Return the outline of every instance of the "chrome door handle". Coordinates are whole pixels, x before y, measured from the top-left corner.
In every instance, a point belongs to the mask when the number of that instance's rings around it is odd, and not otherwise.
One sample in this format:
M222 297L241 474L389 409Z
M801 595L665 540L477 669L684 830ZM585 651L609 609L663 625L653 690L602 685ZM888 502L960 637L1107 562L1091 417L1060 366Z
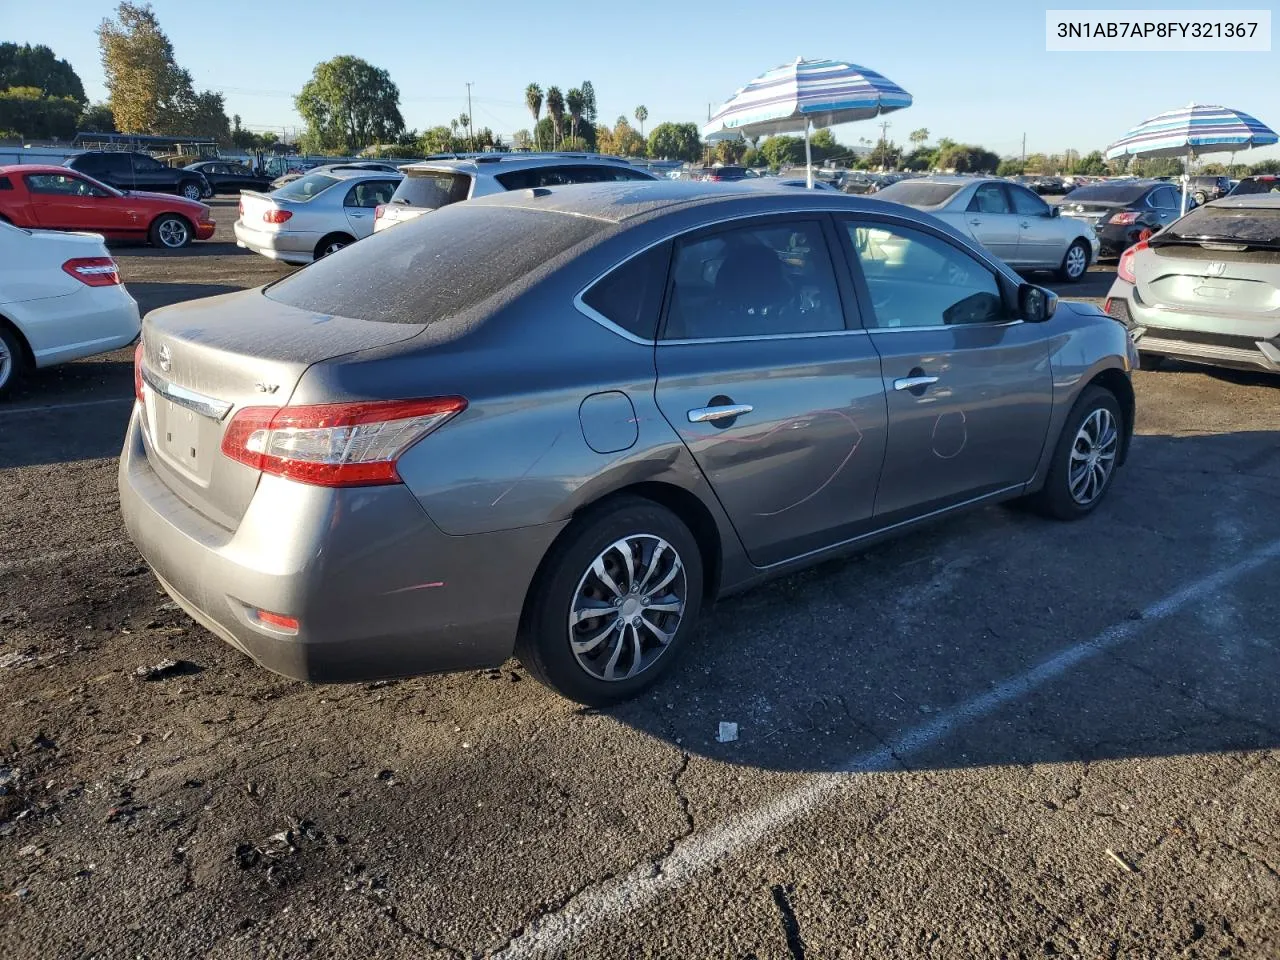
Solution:
M1020 223L1022 229L1026 230L1031 228L1031 224L1027 222Z
M970 220L969 223L972 225L979 225L984 221L975 218Z
M908 377L895 379L893 383L894 389L899 391L912 389L931 385L937 382L939 378L935 376L912 376Z
M699 423L734 418L753 411L753 406L746 404L735 404L731 405L722 405L691 409L687 414L690 423Z

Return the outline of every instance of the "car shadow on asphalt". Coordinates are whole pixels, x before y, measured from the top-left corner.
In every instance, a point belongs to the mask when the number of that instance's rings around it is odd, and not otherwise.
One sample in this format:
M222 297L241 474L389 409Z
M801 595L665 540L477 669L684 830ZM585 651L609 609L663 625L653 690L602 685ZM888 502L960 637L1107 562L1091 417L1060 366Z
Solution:
M140 311L144 316L152 310L192 300L240 291L244 287L233 284L183 283L135 281L128 284L128 290L138 303Z
M1280 517L1274 509L1280 466L1280 431L1191 437L1141 436L1109 499L1089 519L1063 525L1008 506L978 510L844 560L829 563L718 604L705 617L679 663L652 694L603 712L655 739L725 763L788 771L855 770L877 755L911 768L1064 762L1280 748L1280 636L1273 626L1280 611L1273 585L1280 562ZM1159 602L1247 558L1265 544L1276 548L1267 563L1166 613ZM983 700L1069 650L1085 655L1002 702ZM736 724L736 739L720 743L721 722Z

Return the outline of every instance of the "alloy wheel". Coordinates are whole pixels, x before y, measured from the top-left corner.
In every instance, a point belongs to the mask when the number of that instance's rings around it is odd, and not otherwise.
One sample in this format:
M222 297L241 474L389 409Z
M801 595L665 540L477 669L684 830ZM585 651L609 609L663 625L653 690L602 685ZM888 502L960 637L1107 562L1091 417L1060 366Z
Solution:
M1071 278L1077 278L1083 274L1087 267L1087 256L1082 246L1076 245L1069 250L1066 256L1066 271Z
M12 376L15 366L15 359L3 337L0 337L0 391L4 388Z
M1115 420L1110 411L1102 407L1096 407L1083 421L1072 444L1068 477L1069 491L1074 501L1081 506L1088 506L1100 497L1111 477L1115 465L1118 449L1119 433Z
M328 256L344 248L347 244L341 241L334 241L327 245L322 250L322 256Z
M183 187L182 192L183 196L190 200L197 201L201 199L203 191L199 184L190 183Z
M164 246L171 248L178 248L184 246L187 241L189 234L187 226L180 220L176 218L169 218L162 222L158 229L158 235Z
M683 620L688 595L684 564L675 548L665 540L652 534L637 534L615 541L599 553L580 580L574 594L568 620L569 642L577 663L589 676L609 682L629 679L649 669L667 651Z

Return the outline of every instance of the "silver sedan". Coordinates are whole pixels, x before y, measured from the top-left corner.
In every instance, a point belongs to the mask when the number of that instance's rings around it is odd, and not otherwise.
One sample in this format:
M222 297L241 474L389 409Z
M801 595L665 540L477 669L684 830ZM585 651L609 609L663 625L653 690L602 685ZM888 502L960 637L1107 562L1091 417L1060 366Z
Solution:
M932 214L977 241L998 258L1017 270L1053 270L1063 282L1078 281L1098 255L1099 243L1091 225L1072 218L1061 218L1057 207L1051 206L1026 187L1000 179L979 177L933 177L900 181L877 192L876 199L901 203Z
M403 175L382 171L360 170L331 170L310 173L269 194L243 190L234 230L238 245L273 259L295 264L311 263L373 233L376 206L389 202Z

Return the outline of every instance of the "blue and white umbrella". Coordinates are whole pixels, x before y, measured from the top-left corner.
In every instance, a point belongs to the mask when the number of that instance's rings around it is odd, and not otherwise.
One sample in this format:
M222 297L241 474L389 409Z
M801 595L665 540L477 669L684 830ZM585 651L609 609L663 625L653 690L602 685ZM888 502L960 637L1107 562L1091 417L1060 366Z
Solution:
M812 187L812 167L809 137L811 128L868 119L912 105L911 95L884 76L860 66L837 60L806 60L799 58L793 62L766 72L737 91L712 117L702 129L703 136L711 140L734 134L750 137L804 132L808 185Z
M1106 156L1108 160L1124 156L1147 157L1186 157L1188 163L1197 154L1242 150L1277 143L1280 137L1264 124L1248 114L1221 106L1191 104L1186 107L1157 115L1142 122L1106 149ZM1185 214L1187 177L1184 172L1182 209Z

